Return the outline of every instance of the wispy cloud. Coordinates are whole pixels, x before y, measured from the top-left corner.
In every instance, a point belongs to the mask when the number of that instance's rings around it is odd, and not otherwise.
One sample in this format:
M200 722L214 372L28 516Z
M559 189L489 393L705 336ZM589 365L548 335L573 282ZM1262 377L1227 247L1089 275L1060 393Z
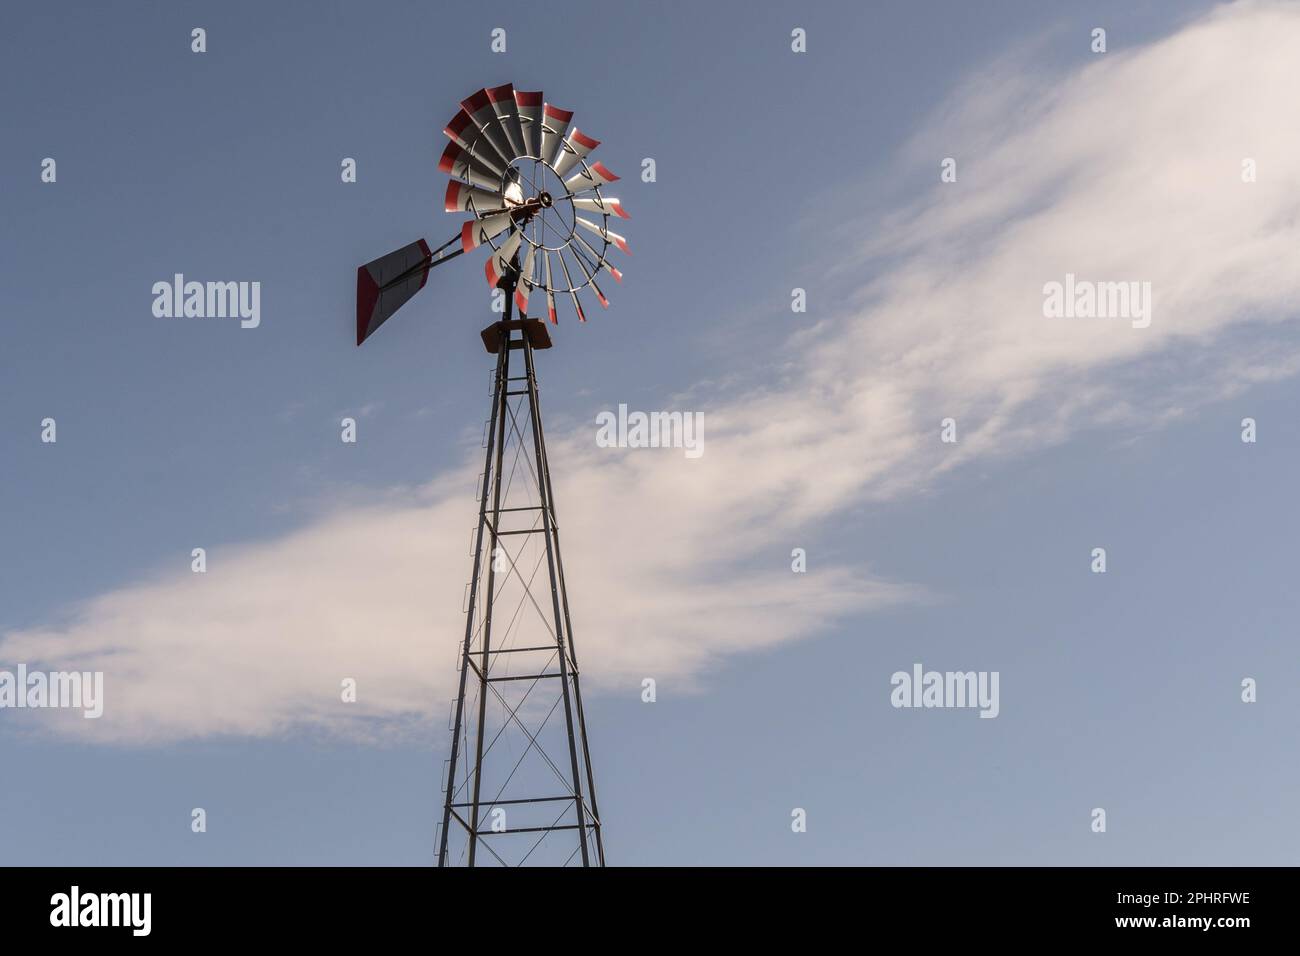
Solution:
M864 274L847 309L792 337L780 384L701 405L709 425L705 456L596 448L593 425L548 437L565 480L557 486L577 635L589 687L633 686L644 676L693 682L721 657L812 636L839 618L917 596L918 590L877 579L865 565L790 574L788 553L819 523L863 502L881 503L931 487L961 463L1065 440L1082 427L1148 428L1260 381L1296 373L1300 346L1292 320L1300 279L1300 130L1291 119L1299 93L1300 9L1243 3L1221 10L1148 47L1107 54L1069 75L1046 76L1003 63L967 84L917 136L902 159L934 169L936 183L922 201L893 212L864 247L846 246L838 266ZM9 633L0 644L0 658L106 670L106 711L101 721L66 721L66 731L129 743L222 733L265 735L307 725L345 733L380 733L442 711L451 692L472 513L475 461L423 488L393 495L381 506L340 510L282 539L212 553L207 575L167 575L92 599L57 626ZM1069 273L1101 280L1151 281L1155 303L1152 325L1044 318L1042 286ZM938 184L938 161L958 158L958 183ZM358 679L358 704L338 705L343 677ZM943 417L958 421L957 445L938 442ZM1258 163L1258 182L1241 182L1242 159Z

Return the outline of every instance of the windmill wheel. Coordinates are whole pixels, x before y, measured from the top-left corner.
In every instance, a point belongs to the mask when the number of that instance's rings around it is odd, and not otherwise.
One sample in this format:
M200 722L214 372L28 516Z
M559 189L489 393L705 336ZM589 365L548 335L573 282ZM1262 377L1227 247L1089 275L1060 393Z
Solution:
M479 91L461 103L461 109L444 130L451 140L438 167L451 175L444 206L448 212L470 212L474 217L462 226L461 245L465 253L484 245L491 249L484 271L490 286L513 286L515 303L521 315L526 314L532 291L544 293L550 322L557 323L556 297L570 299L580 321L587 321L578 292L590 287L604 308L609 303L596 278L603 269L621 283L621 272L606 258L611 244L629 254L625 238L609 229L610 216L629 218L618 199L602 195L601 188L619 179L600 162L587 163L599 142L571 126L572 113L544 102L542 93L517 91L509 84Z

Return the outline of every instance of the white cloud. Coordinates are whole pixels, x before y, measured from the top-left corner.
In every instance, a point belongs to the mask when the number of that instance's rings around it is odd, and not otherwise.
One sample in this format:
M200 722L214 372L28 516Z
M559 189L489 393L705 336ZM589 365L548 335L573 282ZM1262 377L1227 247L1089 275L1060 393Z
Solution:
M881 502L927 488L960 463L1065 439L1082 426L1152 426L1262 380L1295 373L1300 349L1291 320L1300 283L1300 129L1292 120L1300 89L1293 52L1300 48L1300 9L1247 3L1224 9L1149 47L1099 56L1082 70L1047 81L1002 64L964 88L917 136L905 159L936 171L926 199L892 215L865 248L848 248L838 268L867 274L848 309L793 338L782 381L762 391L706 405L706 454L691 462L678 452L597 450L593 425L551 437L551 460L566 464L557 492L578 639L588 689L619 686L633 694L643 675L689 682L722 657L813 635L837 618L916 596L908 587L876 581L865 567L824 567L794 576L786 558L813 525L862 502ZM376 734L443 710L452 691L454 646L459 642L475 464L380 506L339 512L280 540L209 553L209 574L166 576L95 598L57 627L10 632L0 644L0 658L106 670L106 713L101 721L68 720L66 731L131 742L221 733L265 735L300 726ZM1134 330L1125 321L1045 319L1041 287L1069 272L1091 279L1151 281L1156 305L1151 328ZM342 677L358 679L360 701L349 710L336 704ZM938 184L938 159L958 157L959 183ZM939 420L957 418L960 444L939 444ZM1242 158L1258 161L1259 182L1241 183Z

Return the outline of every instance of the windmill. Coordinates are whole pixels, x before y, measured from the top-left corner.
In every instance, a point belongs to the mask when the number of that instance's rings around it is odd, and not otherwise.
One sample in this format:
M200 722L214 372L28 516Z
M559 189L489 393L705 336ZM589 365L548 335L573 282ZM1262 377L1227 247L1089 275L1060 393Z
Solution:
M449 709L450 751L443 773L443 810L437 838L438 865L604 865L603 839L596 797L533 355L552 346L547 324L529 313L543 308L552 325L567 302L582 323L587 320L579 293L589 289L606 309L609 301L598 283L605 272L621 283L621 273L607 258L611 245L628 252L625 238L608 228L611 217L628 218L619 200L601 192L618 178L590 155L600 143L572 125L573 113L545 102L542 92L517 91L509 84L473 93L443 130L449 140L438 168L451 176L445 195L446 212L471 214L457 233L435 250L423 238L357 269L357 345L363 342L426 284L431 269L465 253L486 247L485 280L505 296L502 317L479 333L487 352L496 356L491 409L484 435L485 462L478 486L479 516L471 538L472 576L466 587L464 639L457 649L458 692ZM544 563L550 589L537 580Z

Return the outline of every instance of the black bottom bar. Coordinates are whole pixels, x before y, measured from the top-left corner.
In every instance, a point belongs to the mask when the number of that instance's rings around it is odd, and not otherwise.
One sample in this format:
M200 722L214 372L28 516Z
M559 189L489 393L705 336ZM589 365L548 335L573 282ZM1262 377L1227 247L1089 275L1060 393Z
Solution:
M135 932L124 899L117 897L120 927L51 926L60 917L59 896L111 894L149 894L149 937L162 940L244 941L289 939L297 943L410 939L472 885L510 893L510 924L522 933L553 906L553 892L580 889L585 907L597 906L627 932L638 926L660 940L671 929L718 938L769 938L777 931L796 932L803 948L813 939L858 944L897 939L910 951L935 952L937 944L966 943L974 953L1001 942L1106 938L1157 947L1207 939L1218 951L1295 931L1290 900L1296 874L1290 869L726 869L677 869L669 873L618 869L519 874L420 869L102 869L0 869L0 922L7 945L35 936L75 936L78 942L129 940Z

